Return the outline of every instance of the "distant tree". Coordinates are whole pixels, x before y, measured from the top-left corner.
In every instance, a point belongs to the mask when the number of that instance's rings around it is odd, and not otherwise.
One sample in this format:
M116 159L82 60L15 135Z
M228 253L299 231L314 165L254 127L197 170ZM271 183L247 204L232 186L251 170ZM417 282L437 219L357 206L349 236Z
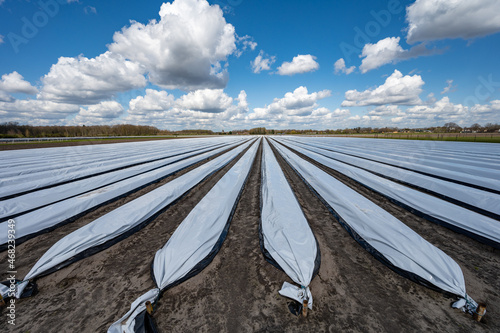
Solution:
M254 128L249 130L249 133L252 135L265 135L266 133L266 128L264 127L257 127L259 128Z
M460 132L462 129L459 125L453 122L449 122L445 124L444 125L445 132L452 133L456 132Z
M473 124L470 128L471 130L476 131L478 132L482 130L483 128L480 124L477 123Z

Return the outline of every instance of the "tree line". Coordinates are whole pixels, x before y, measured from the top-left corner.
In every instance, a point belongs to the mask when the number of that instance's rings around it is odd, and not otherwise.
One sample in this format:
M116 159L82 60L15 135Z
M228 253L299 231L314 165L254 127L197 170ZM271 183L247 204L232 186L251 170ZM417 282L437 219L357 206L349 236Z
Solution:
M22 125L16 122L0 123L0 138L24 138L47 137L97 137L120 136L145 136L168 135L219 135L234 134L241 135L304 134L355 134L377 134L398 132L413 133L425 132L440 133L494 133L500 131L500 125L489 123L483 126L477 123L467 127L462 127L455 123L450 122L438 127L414 128L383 127L379 128L365 127L360 127L330 130L320 130L308 129L304 130L290 129L267 129L264 127L259 127L250 129L234 130L227 132L214 132L210 130L196 129L189 129L177 131L161 130L153 126L133 125L127 124L115 125L75 126L42 126Z
M121 136L145 136L168 135L211 135L216 134L210 130L202 130L198 129L175 131L161 130L153 126L131 125L127 124L115 125L75 126L42 126L22 125L16 122L0 123L0 138L27 138L50 137L98 137Z

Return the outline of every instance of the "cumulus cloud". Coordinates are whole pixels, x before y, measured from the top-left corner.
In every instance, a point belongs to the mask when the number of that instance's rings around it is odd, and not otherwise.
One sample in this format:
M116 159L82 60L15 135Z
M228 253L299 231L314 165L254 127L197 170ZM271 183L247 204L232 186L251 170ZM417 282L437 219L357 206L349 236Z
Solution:
M140 88L145 86L147 82L144 76L144 68L138 64L124 59L122 56L108 51L95 58L88 58L81 56L75 58L65 57L60 57L58 61L42 79L43 86L38 97L39 99L83 105L94 104L101 102L100 101L109 99L116 93L130 90L136 88Z
M79 114L79 115L84 117L107 118L115 118L123 113L124 109L122 105L115 101L103 101L96 105L89 106L88 108L81 108Z
M8 102L0 102L0 108L1 118L11 121L19 121L31 123L37 122L41 120L58 120L65 119L66 117L79 111L79 107L71 104L57 103L51 101L33 100L30 99L26 100L15 100Z
M0 80L0 91L12 93L22 93L26 94L31 95L38 93L38 89L31 85L28 81L24 80L23 76L15 71L11 73L3 75Z
M262 119L268 118L269 115L284 115L303 116L310 115L318 106L317 101L331 95L330 90L325 90L309 94L307 88L303 86L297 88L292 92L287 92L283 98L275 98L272 103L263 108L255 108L253 114L249 115L250 119L255 119L259 118Z
M350 66L352 67L347 68L345 64L345 60L343 58L339 58L334 64L334 68L335 74L338 74L343 73L348 75L353 72L356 68L355 66Z
M0 91L0 102L10 102L14 100L14 98L9 94L1 90Z
M266 55L263 50L261 50L258 55L251 63L253 73L259 73L264 70L269 71L267 70L271 70L271 66L275 61L275 57Z
M84 125L103 124L104 122L107 124L113 123L117 118L123 114L124 110L122 105L115 101L103 101L98 104L90 106L86 108L80 108L80 110L73 120L73 123L80 125Z
M211 5L205 0L177 0L171 3L165 3L160 7L160 21L153 20L146 24L135 22L113 36L114 43L108 46L111 51L122 55L129 60L142 64L149 73L149 79L152 83L167 89L174 89L193 90L201 88L223 88L227 84L228 75L222 64L228 56L236 51L236 37L234 27L226 22L219 6Z
M445 87L441 93L442 94L446 94L446 93L455 91L456 86L453 86L453 82L455 82L451 79L450 79L445 82L447 82L447 86Z
M390 37L383 39L374 44L369 43L364 46L360 57L363 58L362 63L359 67L362 73L365 73L369 71L380 67L386 64L392 63L394 64L400 61L421 56L426 56L442 52L442 50L428 49L423 43L415 46L408 50L403 49L400 45L400 37Z
M372 110L367 113L371 116L398 116L403 114L398 105L381 105Z
M422 86L425 84L420 75L408 76L410 75L403 76L401 72L395 70L392 75L387 78L384 84L373 89L370 89L360 92L356 90L348 90L345 94L345 99L341 105L345 107L377 105L391 104L410 105L420 104L422 102L419 96L422 91Z
M165 91L159 91L152 89L146 89L146 93L145 96L139 96L129 102L129 107L128 114L134 114L143 115L148 113L160 111L165 111L171 108L174 104L175 97L169 94Z
M183 109L198 111L213 113L219 113L224 111L228 109L233 103L233 99L224 93L223 89L200 89L182 96L177 102L178 106Z
M292 75L304 73L314 71L319 68L319 64L315 61L316 57L309 54L305 55L298 55L293 58L292 62L283 62L281 66L278 69L278 75Z
M473 123L478 121L485 122L493 122L497 123L500 122L500 100L492 100L489 105L483 105L477 104L470 108L470 113L471 119L474 119Z
M429 104L423 105L418 105L408 108L404 111L400 111L391 118L391 121L399 126L417 127L421 127L441 125L448 122L454 122L462 126L468 126L474 123L478 123L496 122L500 121L500 100L495 100L485 105L478 104L471 107L465 106L461 104L454 104L446 96L441 99Z
M452 121L464 119L468 114L468 108L460 104L455 104L451 102L448 97L443 97L442 99L437 101L432 105L418 105L407 109L405 113L406 113L405 119L410 120L427 120L435 122L448 121Z
M249 109L249 105L247 99L247 95L245 91L243 90L241 90L239 94L237 99L238 103L238 108L240 112L247 112Z
M451 38L456 38L469 39L489 35L500 31L500 2L496 0L479 0L475 1L463 0L416 0L413 4L407 7L406 12L406 19L408 23L408 28L407 39L408 43L414 43L420 41L427 41Z
M191 92L176 99L165 91L159 91L152 89L146 89L146 96L140 96L130 101L129 105L128 116L123 120L136 124L149 124L153 123L160 128L176 129L197 128L206 128L213 129L215 124L225 127L235 128L244 117L244 115L248 110L247 93L242 89L237 98L233 98L224 93L222 89L203 89Z

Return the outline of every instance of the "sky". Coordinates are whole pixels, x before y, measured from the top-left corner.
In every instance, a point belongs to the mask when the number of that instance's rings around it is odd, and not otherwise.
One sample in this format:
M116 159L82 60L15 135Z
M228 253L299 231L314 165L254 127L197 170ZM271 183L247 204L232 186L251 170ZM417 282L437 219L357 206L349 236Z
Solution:
M26 0L0 0L0 121L36 125L104 125L123 124L149 125L168 130L193 129L229 130L262 127L278 129L333 129L358 127L429 127L454 122L462 126L500 122L500 1L496 0L392 0L310 1L288 0L177 0L169 2L156 1Z

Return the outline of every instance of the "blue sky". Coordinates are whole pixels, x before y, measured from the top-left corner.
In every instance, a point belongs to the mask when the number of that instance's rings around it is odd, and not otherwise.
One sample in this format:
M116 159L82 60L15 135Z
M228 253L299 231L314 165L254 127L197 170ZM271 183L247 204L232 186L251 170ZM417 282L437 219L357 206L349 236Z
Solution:
M500 122L500 68L497 61L500 48L500 3L495 0L469 2L464 0L370 1L350 1L176 0L168 4L161 1L136 1L0 0L0 122L15 121L37 125L113 124L122 123L145 124L167 129L200 128L226 130L264 126L270 128L339 128L363 126L381 127L385 126L414 127L442 125L447 122L455 122L463 126L479 123Z

